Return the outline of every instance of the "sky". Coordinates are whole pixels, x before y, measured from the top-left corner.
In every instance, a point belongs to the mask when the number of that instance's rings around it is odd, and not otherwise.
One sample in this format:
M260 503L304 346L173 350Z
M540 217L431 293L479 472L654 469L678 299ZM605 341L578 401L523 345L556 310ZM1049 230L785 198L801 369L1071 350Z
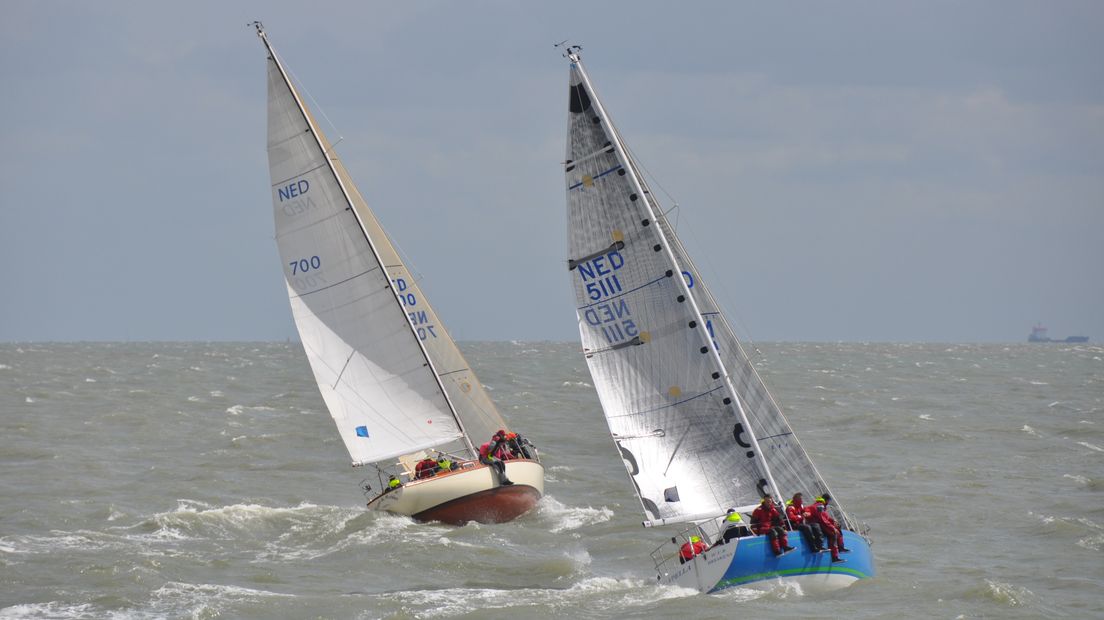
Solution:
M600 97L677 225L680 236L743 338L760 341L1019 342L1041 321L1055 338L1083 334L1104 341L1104 20L1100 2L892 2L774 3L729 1L483 2L99 2L8 0L0 27L0 145L0 262L5 274L0 300L0 341L297 340L275 245L266 150L265 51L247 23L257 19L303 89L356 183L415 271L426 295L456 340L578 340L566 253L564 176L568 65L553 45L566 39L578 46Z

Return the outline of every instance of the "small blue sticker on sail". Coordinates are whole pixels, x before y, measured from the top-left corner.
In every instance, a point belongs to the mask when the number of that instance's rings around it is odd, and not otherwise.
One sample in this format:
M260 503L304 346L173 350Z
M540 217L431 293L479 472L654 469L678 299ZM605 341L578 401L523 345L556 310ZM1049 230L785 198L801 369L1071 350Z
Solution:
M369 437L368 430L366 426L359 426L355 429L357 437L365 437L365 438Z

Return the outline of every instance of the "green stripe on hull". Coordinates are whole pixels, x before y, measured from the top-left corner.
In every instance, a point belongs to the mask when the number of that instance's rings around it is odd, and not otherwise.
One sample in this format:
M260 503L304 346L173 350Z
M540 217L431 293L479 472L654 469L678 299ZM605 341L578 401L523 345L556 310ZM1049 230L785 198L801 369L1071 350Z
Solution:
M729 587L776 577L783 577L801 575L808 575L820 573L841 573L851 575L859 579L869 578L870 576L858 570L839 566L818 567L790 569L770 571L721 581L711 591L715 591Z

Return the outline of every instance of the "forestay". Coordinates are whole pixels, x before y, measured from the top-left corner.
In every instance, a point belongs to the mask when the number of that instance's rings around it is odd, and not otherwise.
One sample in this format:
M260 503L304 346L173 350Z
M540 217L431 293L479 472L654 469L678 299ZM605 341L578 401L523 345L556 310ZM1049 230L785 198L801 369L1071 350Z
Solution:
M754 505L764 492L785 490L819 492L825 487L725 321L667 221L593 89L577 55L571 54L567 160L565 164L569 228L569 261L577 302L577 312L583 347L610 428L647 515L654 522L688 521L723 514L728 507Z
M443 388L464 396L457 399L479 433L502 422L460 356L353 184L269 47L268 76L268 146L277 242L282 257L293 316L321 392L355 465L380 461L463 438L462 429ZM434 371L439 365L452 380L439 380ZM418 337L433 338L424 348Z

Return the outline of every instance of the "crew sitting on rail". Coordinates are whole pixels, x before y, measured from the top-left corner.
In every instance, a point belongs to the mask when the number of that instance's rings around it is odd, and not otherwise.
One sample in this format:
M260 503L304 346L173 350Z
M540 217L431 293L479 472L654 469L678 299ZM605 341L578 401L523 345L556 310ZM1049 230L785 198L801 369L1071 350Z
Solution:
M439 454L439 458L436 462L436 465L440 473L446 473L458 468L458 465L452 461L444 454Z
M758 535L766 535L770 542L771 548L775 555L779 556L794 549L788 542L785 529L781 526L782 522L781 514L773 502L772 496L768 493L764 495L758 508L752 513L753 531Z
M734 509L730 507L723 522L727 528L724 530L722 540L715 544L722 545L726 543L731 539L750 536L751 532L747 526L743 521L742 516Z
M492 436L490 448L490 453L497 458L504 461L516 458L510 449L506 431L504 429L500 429Z
M698 536L691 536L689 540L681 546L679 554L680 564L684 564L685 562L690 560L697 555L709 549Z
M415 478L418 479L429 478L434 476L437 465L437 461L431 458L426 458L416 464L415 469Z
M482 444L479 451L479 460L481 464L489 465L496 474L500 484L506 486L514 484L506 475L505 464L502 459L495 456L494 453L497 447L497 442L493 438L492 441Z

